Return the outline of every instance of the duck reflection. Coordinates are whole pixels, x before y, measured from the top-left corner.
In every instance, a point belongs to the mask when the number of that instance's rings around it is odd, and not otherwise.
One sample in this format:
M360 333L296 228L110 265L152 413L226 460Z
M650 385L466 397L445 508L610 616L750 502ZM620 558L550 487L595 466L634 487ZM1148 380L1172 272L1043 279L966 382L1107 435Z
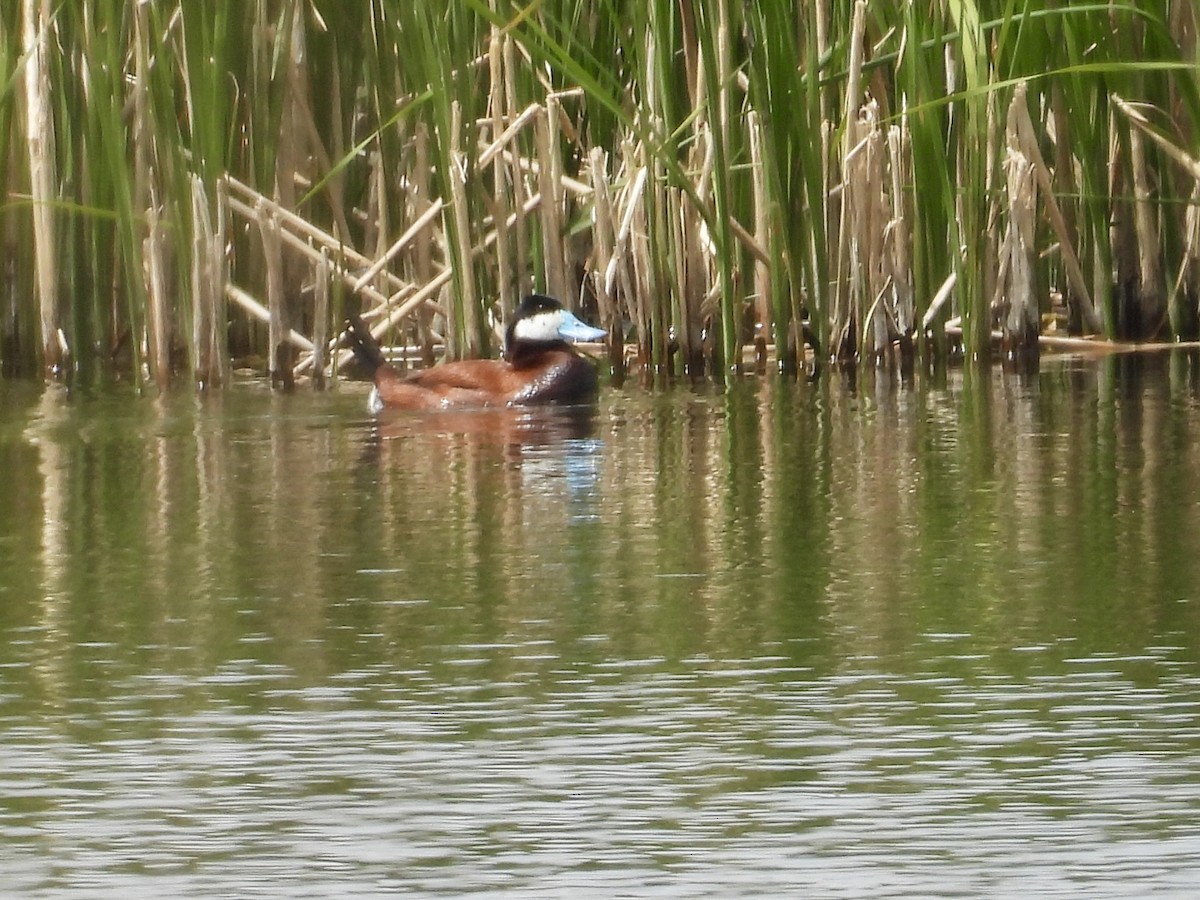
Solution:
M521 596L525 578L578 557L577 546L589 544L579 529L592 530L601 516L604 443L597 435L596 408L555 408L489 409L411 413L382 413L372 424L364 444L358 477L376 500L359 521L364 543L408 572L407 590L441 597L445 581L488 585L489 596L511 599ZM569 578L585 580L586 572L571 565Z
M417 413L384 411L372 424L363 447L363 463L390 483L418 480L430 491L451 490L466 470L485 478L488 471L518 474L522 492L554 493L566 488L569 494L587 493L592 488L603 442L596 437L598 413L595 405L574 407L490 408Z
M478 442L480 446L513 447L553 446L567 441L588 438L595 433L597 413L595 405L561 407L515 407L441 410L421 413L384 411L377 420L375 436L380 441L435 435L455 435Z

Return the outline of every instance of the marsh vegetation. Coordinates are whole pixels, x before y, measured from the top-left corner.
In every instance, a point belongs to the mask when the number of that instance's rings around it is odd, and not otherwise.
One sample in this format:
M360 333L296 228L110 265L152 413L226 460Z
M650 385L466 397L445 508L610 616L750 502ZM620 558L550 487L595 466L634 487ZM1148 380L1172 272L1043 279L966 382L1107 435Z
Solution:
M616 372L715 374L750 365L794 371L810 359L928 367L957 354L983 362L996 350L1028 361L1049 337L1127 341L1196 339L1200 290L1200 66L1193 0L1108 3L776 0L651 0L647 2L464 0L448 4L314 0L96 0L82 4L19 0L0 9L0 242L0 359L6 372L110 371L164 383L186 372L207 386L227 382L237 359L285 383L338 371L338 322L360 307L376 334L423 360L494 352L497 323L521 294L534 288L563 297L609 329L608 361Z

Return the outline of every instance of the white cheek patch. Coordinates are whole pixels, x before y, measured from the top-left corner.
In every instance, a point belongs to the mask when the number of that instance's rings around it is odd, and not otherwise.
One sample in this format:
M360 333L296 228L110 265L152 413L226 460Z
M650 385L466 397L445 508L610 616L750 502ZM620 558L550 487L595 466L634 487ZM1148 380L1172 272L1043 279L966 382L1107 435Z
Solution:
M534 342L553 342L561 339L559 331L563 323L563 312L558 310L539 313L530 317L519 320L516 324L514 330L514 336L516 340Z

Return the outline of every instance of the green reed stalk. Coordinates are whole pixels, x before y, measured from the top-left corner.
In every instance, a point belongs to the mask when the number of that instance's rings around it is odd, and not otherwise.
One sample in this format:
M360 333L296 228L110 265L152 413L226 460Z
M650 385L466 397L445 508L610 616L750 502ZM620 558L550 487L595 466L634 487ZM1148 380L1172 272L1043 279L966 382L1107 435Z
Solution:
M729 221L734 214L734 181L731 169L734 156L731 127L733 78L730 56L730 24L727 0L697 0L693 5L697 23L696 32L701 69L704 79L704 107L705 137L710 141L713 161L710 189L714 222L710 222L710 237L714 247L720 315L719 322L721 341L713 346L721 354L713 360L714 371L740 369L740 293L735 287L735 247Z
M0 195L6 198L12 195L10 159L13 152L12 136L19 131L14 125L16 114L15 94L21 81L21 53L19 19L21 11L18 4L8 3L0 11ZM32 353L27 351L23 357L18 351L21 346L31 344L16 330L0 325L0 371L13 371L31 367ZM0 206L0 242L6 247L13 247L16 243L12 225L15 214L14 204L7 202ZM11 323L14 317L9 314L16 301L11 295L13 286L0 284L0 294L6 311L5 318ZM11 276L16 281L20 261L14 252L10 256Z
M908 212L910 218L912 277L917 322L925 318L929 304L952 269L957 252L953 234L956 196L952 180L954 169L949 148L950 125L948 106L938 103L928 102L945 96L946 91L940 31L934 21L919 14L914 4L906 4L899 26L899 35L906 52L900 57L896 79L900 95L895 112L905 117L911 137L912 186ZM944 359L946 351L943 324L947 315L942 314L932 322L933 358Z
M36 289L39 308L39 334L45 369L53 372L61 366L63 353L58 338L60 319L58 269L59 250L53 205L58 192L50 77L51 17L49 0L24 0L22 29L25 60L25 129L28 152L32 207L34 251L36 260Z
M69 23L82 50L79 60L89 77L92 98L80 106L78 120L86 125L81 137L87 150L84 177L89 201L97 208L111 208L115 214L113 274L120 278L121 289L106 303L108 314L105 326L108 344L115 353L119 347L127 350L134 371L140 370L146 315L146 297L143 260L144 208L138 208L133 170L124 119L126 62L132 26L125 14L130 5L114 0L92 5L92 14ZM99 251L102 230L91 244ZM105 254L98 252L97 262L104 260ZM103 291L103 281L95 286Z
M750 99L763 124L763 175L768 229L767 254L774 263L769 272L774 340L778 365L790 372L798 365L793 328L800 329L805 297L819 348L828 348L828 250L826 246L826 185L828 173L822 136L826 126L821 78L823 53L818 38L824 34L821 3L804 4L805 15L798 26L792 3L766 2L747 8L747 25L753 38L749 47Z
M0 291L0 361L52 362L55 349L31 338L61 328L77 367L97 357L140 372L148 344L159 382L180 348L210 384L213 336L242 353L263 349L264 329L192 288L222 270L220 185L226 172L369 259L437 201L443 216L379 274L392 296L371 300L397 309L449 266L441 309L454 353L486 352L491 302L529 284L567 294L595 276L584 246L595 200L568 180L603 177L613 294L604 298L606 319L636 321L647 365L690 372L707 323L712 371L738 366L747 325L769 326L779 366L792 370L801 319L807 314L822 356L831 351L831 228L841 228L835 198L848 176L831 150L864 107L845 108L853 5L822 0L655 0L637 5L598 0L474 0L442 7L383 0L351 5L319 0L122 3L49 4L25 0L0 7L0 181L7 191L0 232L9 259ZM867 292L855 315L904 338L954 272L953 300L929 325L938 359L950 309L963 315L967 352L984 359L989 341L994 260L1010 203L1000 172L994 109L1005 109L1018 79L1029 90L1020 139L1039 185L1035 290L1063 292L1076 329L1116 336L1151 333L1194 334L1199 317L1193 243L1195 175L1162 141L1194 157L1200 120L1195 5L1184 0L1059 5L1043 0L949 0L945 3L866 4L861 98L875 107L890 157L872 159L869 227L857 237L868 258L846 260ZM287 246L281 314L306 334L329 324L304 293L315 263ZM256 233L242 218L227 227L231 279L261 297L268 272ZM37 79L49 80L46 108L55 138L45 166L36 165L22 111ZM540 145L531 125L480 169L480 146L531 106L550 111ZM55 52L39 71L23 43L26 12L45 17ZM879 287L890 240L903 242L891 257L912 299ZM755 278L771 306L749 307L744 296ZM345 283L345 260L330 248L330 277ZM427 304L406 333L430 335ZM1117 96L1147 120L1139 126L1115 104ZM493 219L508 207L513 217L507 232ZM543 207L522 208L540 190Z
M989 61L978 9L971 0L950 0L948 5L958 31L962 70L965 81L965 96L958 108L957 135L957 170L960 187L956 239L959 249L958 286L963 324L964 352L969 360L987 360L990 349L990 316L985 278L984 232L987 226L989 129L987 82L989 75Z
M479 23L455 5L437 13L405 4L396 14L399 33L418 36L419 40L405 39L411 58L404 70L406 77L432 90L432 122L436 136L436 157L435 192L446 198L453 198L444 217L449 250L456 257L452 269L454 286L447 333L448 350L452 356L476 355L485 351L489 344L484 328L485 317L477 290L471 254L472 220L479 211L470 194L474 186L463 181L471 177L468 161L478 140L476 124L480 116L474 100L481 93L471 64L483 45Z

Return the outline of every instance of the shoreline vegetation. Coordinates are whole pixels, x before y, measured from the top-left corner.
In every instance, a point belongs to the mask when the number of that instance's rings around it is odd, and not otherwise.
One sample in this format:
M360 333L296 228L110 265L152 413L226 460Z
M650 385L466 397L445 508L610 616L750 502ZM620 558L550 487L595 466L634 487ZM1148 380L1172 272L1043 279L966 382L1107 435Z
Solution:
M0 10L0 366L5 374L111 374L219 386L246 364L282 385L334 376L350 357L337 343L346 312L361 311L375 335L415 363L495 353L498 325L525 292L554 294L611 333L600 354L614 372L702 375L773 366L787 373L823 363L927 369L956 359L1036 366L1040 346L1116 350L1196 344L1200 336L1200 17L1193 0L1097 3L821 0L651 0L644 2L465 0L447 4L318 0L97 0L85 3L15 0Z

